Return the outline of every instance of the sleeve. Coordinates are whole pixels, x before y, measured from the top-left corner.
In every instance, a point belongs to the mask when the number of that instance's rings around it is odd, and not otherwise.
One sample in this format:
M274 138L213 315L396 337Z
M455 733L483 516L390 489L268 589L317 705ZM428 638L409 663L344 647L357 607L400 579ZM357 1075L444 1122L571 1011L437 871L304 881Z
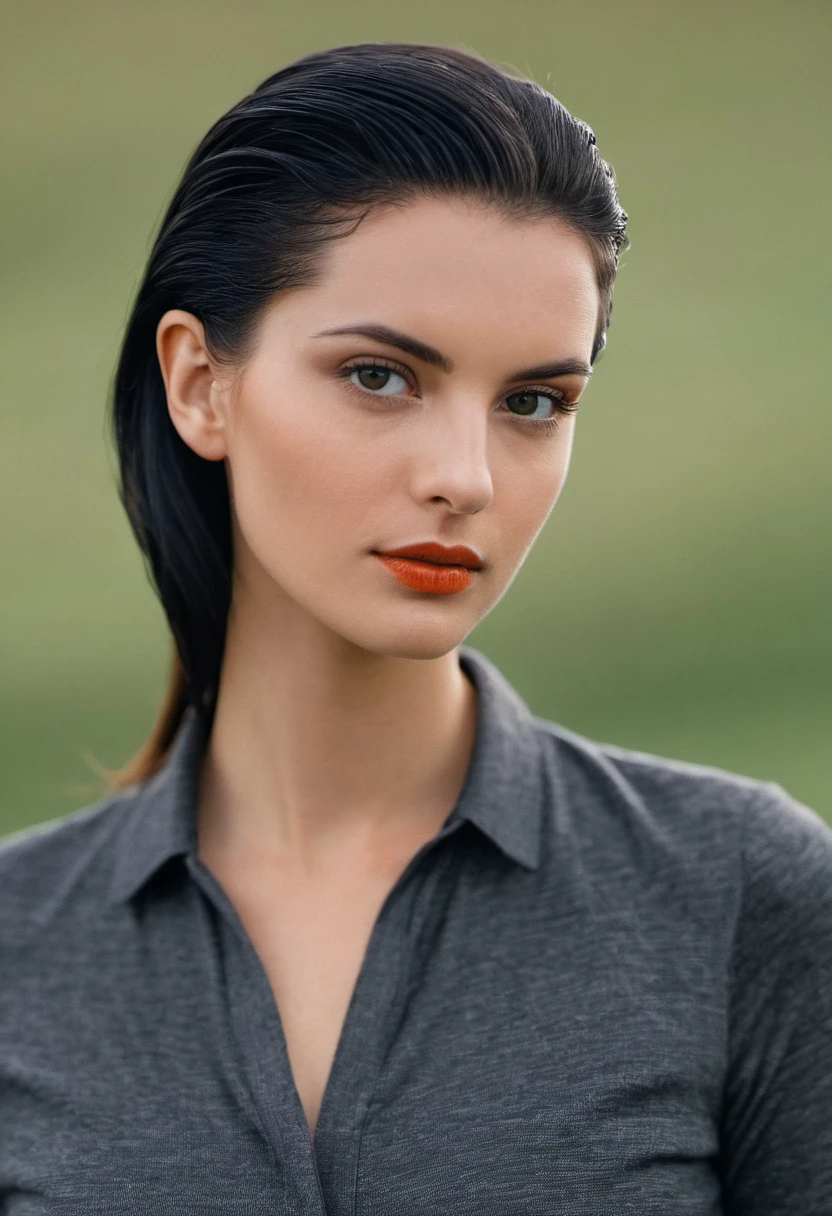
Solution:
M763 784L745 813L743 858L743 882L732 955L727 1076L723 1108L720 1161L725 1216L830 1216L832 1212L832 831L813 811L791 798L779 785Z

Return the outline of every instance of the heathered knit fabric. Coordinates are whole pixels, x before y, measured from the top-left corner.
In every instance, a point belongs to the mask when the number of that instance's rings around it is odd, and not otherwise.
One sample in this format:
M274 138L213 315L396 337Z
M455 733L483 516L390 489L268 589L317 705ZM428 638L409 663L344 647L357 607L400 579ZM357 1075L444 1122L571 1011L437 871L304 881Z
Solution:
M227 896L196 854L196 783L204 740L195 716L186 718L167 766L150 781L67 817L6 839L0 847L0 1205L7 1216L61 1213L84 1216L573 1216L830 1216L832 1212L832 830L775 784L600 744L535 716L485 655L463 645L459 661L479 692L476 740L461 796L441 831L416 854L391 892L376 922L344 1026L312 1145L289 1068L278 1012L263 968Z

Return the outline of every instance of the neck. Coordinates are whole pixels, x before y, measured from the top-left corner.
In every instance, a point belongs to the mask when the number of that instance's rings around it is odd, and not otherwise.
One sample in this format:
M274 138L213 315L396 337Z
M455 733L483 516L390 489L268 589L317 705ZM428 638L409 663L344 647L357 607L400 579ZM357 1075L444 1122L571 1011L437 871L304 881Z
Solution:
M215 717L201 771L198 812L200 851L215 858L289 856L311 863L348 846L384 852L431 837L450 812L464 781L475 733L477 693L459 666L457 648L438 658L414 659L373 653L355 645L311 619L259 623L253 613L231 611Z

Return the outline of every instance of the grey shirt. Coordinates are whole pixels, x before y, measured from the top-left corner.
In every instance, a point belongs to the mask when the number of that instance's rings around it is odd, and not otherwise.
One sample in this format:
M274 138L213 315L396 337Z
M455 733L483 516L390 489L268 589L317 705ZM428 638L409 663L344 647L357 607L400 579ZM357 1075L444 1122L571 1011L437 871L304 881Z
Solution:
M479 692L476 743L459 800L438 834L415 854L379 912L348 1011L312 1145L289 1067L278 1012L263 968L227 896L196 854L195 794L204 736L193 712L184 722L168 764L151 780L60 820L6 839L0 849L0 1200L8 1216L48 1213L257 1216L590 1216L714 1214L817 1216L832 1214L832 830L775 785L597 743L534 715L485 655L463 645L459 661Z

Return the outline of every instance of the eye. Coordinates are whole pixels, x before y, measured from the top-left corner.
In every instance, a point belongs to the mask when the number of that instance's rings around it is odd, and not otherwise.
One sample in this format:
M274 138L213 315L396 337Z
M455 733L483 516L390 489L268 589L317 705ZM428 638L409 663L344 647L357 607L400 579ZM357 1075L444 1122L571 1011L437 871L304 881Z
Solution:
M408 388L408 383L405 377L399 372L382 364L369 363L354 365L344 370L344 375L356 386L370 391L375 395L401 395Z
M527 389L511 394L504 399L511 412L517 415L530 418L536 421L550 418L557 414L563 403L563 398L551 389L545 393ZM542 409L544 413L538 415L538 409Z

